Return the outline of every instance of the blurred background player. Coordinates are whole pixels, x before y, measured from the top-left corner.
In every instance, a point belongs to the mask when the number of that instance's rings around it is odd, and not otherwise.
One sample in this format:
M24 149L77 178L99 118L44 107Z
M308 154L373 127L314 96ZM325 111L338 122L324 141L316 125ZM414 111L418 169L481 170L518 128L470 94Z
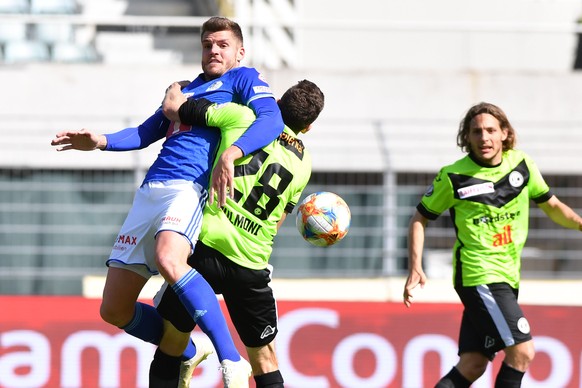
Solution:
M449 210L455 225L456 241L453 250L453 277L454 287L464 307L459 336L459 361L453 369L436 384L437 388L468 387L482 375L499 350L504 350L505 357L496 378L495 387L500 388L520 387L522 378L534 357L535 352L529 324L518 303L521 261L520 255L528 235L529 201L533 200L551 220L566 228L582 230L582 218L553 195L532 159L523 152L514 149L516 134L504 112L494 104L480 103L470 108L461 122L457 136L457 143L468 155L454 163L441 169L419 204L409 226L409 273L403 293L405 306L409 307L413 300L413 289L419 285L423 287L427 280L422 267L422 255L426 225L429 220L435 220L442 212Z
M202 126L197 127L170 120L159 109L139 127L131 127L112 134L97 135L85 130L60 132L51 143L60 149L124 151L144 148L165 137L160 154L149 169L120 232L107 263L108 269L101 308L101 315L104 320L143 340L158 344L162 333L162 320L154 307L136 301L142 288L150 277L159 272L172 287L193 318L211 338L221 361L224 379L233 382L233 386L248 386L250 368L240 356L233 343L214 293L203 278L187 264L187 258L192 253L199 234L203 208L206 202L211 169L220 136L218 131ZM269 143L282 132L283 124L278 107L268 85L254 68L238 67L245 54L240 26L227 18L212 17L202 25L202 74L184 88L184 93L204 97L209 100L220 103L233 101L250 107L255 113L256 119L244 134L223 152L215 167L211 192L217 190L219 201L225 201L226 190L232 186L233 160L241 154L247 154ZM174 377L162 374L175 359L164 358L164 354L156 353L155 357L159 359L160 371L149 371L161 380ZM191 343L184 356L195 357L195 346Z
M295 136L307 132L324 107L324 95L314 83L304 79L286 91L278 103L287 128L275 141L250 155L236 161L233 198L228 199L224 207L206 205L201 233L195 250L188 262L204 276L217 294L222 294L235 328L246 347L257 387L283 387L283 378L279 370L274 341L277 331L277 315L276 302L269 284L271 280L271 269L268 263L274 238L280 225L295 206L311 175L311 159L302 142ZM164 108L179 116L180 121L200 125L205 121L208 125L224 129L234 125L248 125L253 119L253 113L245 107L234 104L210 106L202 100L186 99L174 84L168 94L175 93L175 97L167 99ZM168 287L159 292L157 307L163 317L171 321L178 330L163 339L161 345L186 343L195 323L180 304L173 289ZM181 387L188 387L195 365L185 364L181 372ZM235 131L227 130L222 138Z

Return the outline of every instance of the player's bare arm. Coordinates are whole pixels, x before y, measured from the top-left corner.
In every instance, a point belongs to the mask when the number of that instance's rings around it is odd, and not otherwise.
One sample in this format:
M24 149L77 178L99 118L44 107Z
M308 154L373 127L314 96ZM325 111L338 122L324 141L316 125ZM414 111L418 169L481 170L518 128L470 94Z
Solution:
M411 220L409 226L408 250L409 252L409 274L405 286L403 296L404 304L409 308L414 297L413 294L413 289L419 285L423 288L427 279L422 267L422 254L424 243L425 230L428 220L417 211L416 211Z
M582 231L582 218L567 205L560 201L556 196L552 196L547 202L539 204L539 206L549 218L557 224L570 229L577 229Z
M209 203L212 204L214 199L214 193L216 192L218 199L218 205L223 206L226 202L227 196L233 198L234 161L240 157L244 156L242 150L234 145L232 145L224 151L220 156L213 170L210 190Z
M85 129L78 131L64 131L57 133L55 137L51 142L51 146L58 146L57 151L64 151L74 149L74 150L89 151L97 149L103 150L107 145L107 138L103 135L95 134Z
M281 217L281 218L277 223L277 231L279 230L287 216L288 213L284 212Z

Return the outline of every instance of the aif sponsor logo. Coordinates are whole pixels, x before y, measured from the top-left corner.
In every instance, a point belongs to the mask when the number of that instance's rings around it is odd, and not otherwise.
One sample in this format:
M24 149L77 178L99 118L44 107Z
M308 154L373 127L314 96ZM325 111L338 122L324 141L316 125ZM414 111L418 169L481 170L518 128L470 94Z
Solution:
M512 232L511 227L510 225L506 225L503 229L503 233L498 233L493 235L493 246L496 247L506 245L513 242L512 239Z

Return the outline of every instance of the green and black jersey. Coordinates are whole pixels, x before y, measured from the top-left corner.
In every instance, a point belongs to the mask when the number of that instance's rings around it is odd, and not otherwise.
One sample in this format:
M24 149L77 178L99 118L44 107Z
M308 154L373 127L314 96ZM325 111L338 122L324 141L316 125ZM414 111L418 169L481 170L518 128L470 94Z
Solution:
M236 161L234 175L234 199L228 199L225 207L219 208L215 204L206 206L199 239L206 245L217 250L234 262L244 267L254 269L266 269L272 249L273 240L277 232L277 224L284 212L291 213L297 202L311 175L311 158L303 144L290 129L286 128L278 138L268 145ZM244 106L232 103L209 107L206 117L208 125L221 128L222 138L219 153L235 141L240 135L255 119L252 110Z
M503 153L503 158L500 165L492 167L481 166L468 155L451 165L442 168L425 194L417 208L422 215L430 220L435 219L448 208L455 226L456 238L453 254L453 270L455 286L473 286L493 283L504 282L515 288L519 287L521 262L520 255L527 238L530 199L537 203L544 203L552 197L550 190L532 159L521 151L511 150Z

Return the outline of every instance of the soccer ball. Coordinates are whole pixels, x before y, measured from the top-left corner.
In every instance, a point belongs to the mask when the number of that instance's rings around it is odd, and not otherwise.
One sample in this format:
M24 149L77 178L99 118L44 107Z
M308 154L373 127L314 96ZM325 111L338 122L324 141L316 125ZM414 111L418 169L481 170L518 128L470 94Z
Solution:
M350 209L344 200L336 194L329 192L317 192L307 196L299 205L296 220L296 225L299 232L305 240L314 245L326 247L334 244L344 238L347 233L350 226L351 218Z

